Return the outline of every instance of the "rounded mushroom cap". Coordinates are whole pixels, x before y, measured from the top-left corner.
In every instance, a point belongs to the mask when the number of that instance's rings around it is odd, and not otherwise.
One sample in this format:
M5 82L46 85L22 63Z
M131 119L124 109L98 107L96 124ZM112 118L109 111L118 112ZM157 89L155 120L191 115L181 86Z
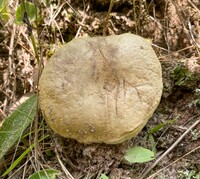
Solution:
M75 139L83 143L100 143L115 144L120 143L135 136L140 132L159 104L162 92L162 79L161 66L153 50L150 45L146 40L139 36L127 33L126 34L104 37L82 38L73 40L59 49L52 57L50 61L45 67L41 76L39 86L40 101L42 111L49 126L57 133L67 138Z

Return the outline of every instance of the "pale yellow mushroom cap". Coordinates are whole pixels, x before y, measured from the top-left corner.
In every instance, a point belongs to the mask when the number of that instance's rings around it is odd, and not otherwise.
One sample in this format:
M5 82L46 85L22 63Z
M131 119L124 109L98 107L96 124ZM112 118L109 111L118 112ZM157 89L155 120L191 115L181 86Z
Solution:
M57 133L66 138L71 138L83 143L102 143L113 144L120 143L137 135L146 124L148 120L152 115L159 104L163 88L161 66L151 46L146 40L139 36L127 33L126 34L104 37L82 38L73 40L59 49L52 57L45 67L41 76L39 85L40 105L46 121L51 128Z

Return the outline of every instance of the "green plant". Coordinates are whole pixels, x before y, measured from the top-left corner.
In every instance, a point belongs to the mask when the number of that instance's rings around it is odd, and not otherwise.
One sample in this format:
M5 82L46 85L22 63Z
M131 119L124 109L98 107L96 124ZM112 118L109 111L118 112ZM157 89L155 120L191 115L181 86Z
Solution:
M33 95L25 102L14 111L5 121L0 129L0 159L4 157L4 156L7 152L16 142L18 140L21 138L24 143L24 141L22 135L25 129L29 126L31 122L33 122L34 118L37 113L36 112L38 108L37 103L37 96ZM32 32L32 25L31 23L35 21L37 19L38 13L39 12L35 4L29 2L25 2L22 0L20 5L19 4L15 13L15 23L18 24L26 23L29 31L29 36L32 42L34 49L35 55L38 61L38 65L40 62L38 55L37 49L34 38ZM12 171L27 154L35 147L37 147L37 143L35 142L31 146L26 149L10 166L4 173L3 176L7 175L10 171ZM0 0L0 6L1 18L4 20L2 15L6 15L7 11L8 13L7 7L8 1L6 0ZM37 142L43 141L46 137L46 136L38 140ZM36 127L34 131L37 131ZM37 122L37 117L36 120Z
M200 137L200 131L196 129L192 131L191 132L192 136L192 140L195 141L199 139Z
M39 11L35 4L28 2L24 2L24 0L22 0L21 4L18 7L15 14L16 19L15 23L17 24L21 24L25 23L27 26L28 31L34 50L35 54L37 61L37 62L40 68L41 62L40 64L41 60L39 58L37 47L35 41L35 37L33 36L32 29L32 22L37 21L38 17Z
M175 85L179 86L183 86L191 79L192 75L192 74L187 67L185 67L183 63L178 63L176 67L173 69L172 73L172 77L174 81Z
M200 173L195 171L196 170L187 170L181 171L183 170L179 171L178 170L179 176L179 178L182 179L200 179Z
M101 174L101 178L99 179L109 179L105 174Z
M170 124L174 123L176 121L174 120L168 120L163 123L161 123L152 128L148 130L148 134L153 134L157 132L161 129Z
M55 179L56 177L57 176L61 174L60 171L53 169L45 169L47 170L42 170L35 173L28 178L29 179Z
M200 106L200 99L196 99L192 101L188 104L189 109L190 108L192 107L196 107Z
M34 119L35 114L36 110L36 95L33 95L13 112L5 121L0 129L0 159L4 156L6 152L10 149L21 136L24 131L30 124Z
M24 158L27 154L31 152L31 151L35 146L35 144L33 144L23 152L12 164L4 173L2 176L3 177L7 175L20 163L23 158L24 160ZM47 138L48 136L49 135L45 136L38 141L39 142L40 142Z
M0 16L2 20L7 21L9 20L10 14L8 11L7 4L8 4L8 0L0 0Z
M155 159L155 155L153 151L143 148L143 147L136 146L134 147L133 147L129 149L128 150L125 155L124 157L125 161L126 161L132 164L135 163L144 163L152 160Z
M158 132L158 131L166 126L175 122L175 120L168 120L163 123L161 123L152 128L148 130L148 133L145 138L150 141L151 145L151 150L143 148L143 147L138 146L128 149L124 157L125 161L128 161L130 163L144 163L152 160L155 159L156 151L156 142L153 135L154 133Z
M23 2L22 0L22 2L17 8L15 15L16 18L15 23L18 24L22 24L26 21L25 18L28 18L28 19L30 22L31 23L35 21L38 15L39 11L38 9L33 3L29 2ZM27 14L27 17L26 16Z
M146 135L147 140L149 139L151 146L153 152L154 150L155 155L156 153L156 142L153 134L154 134L163 128L175 122L177 120L173 119L175 120L168 120L163 123L161 123L148 130L147 137Z

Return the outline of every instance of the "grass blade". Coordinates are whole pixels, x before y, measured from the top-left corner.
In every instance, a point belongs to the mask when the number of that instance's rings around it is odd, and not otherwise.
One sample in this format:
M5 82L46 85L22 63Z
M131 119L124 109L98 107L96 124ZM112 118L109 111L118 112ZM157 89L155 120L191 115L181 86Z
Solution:
M19 163L35 146L35 144L33 144L23 152L13 163L4 173L2 176L3 177L10 173ZM47 138L49 136L47 135L45 136L38 141L39 142L40 142Z

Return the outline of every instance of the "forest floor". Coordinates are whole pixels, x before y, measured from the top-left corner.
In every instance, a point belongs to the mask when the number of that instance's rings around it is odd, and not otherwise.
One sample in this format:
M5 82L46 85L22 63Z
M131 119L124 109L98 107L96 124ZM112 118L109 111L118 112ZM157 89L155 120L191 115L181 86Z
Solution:
M59 0L41 1L31 0L39 7L39 20L27 27L26 23L19 25L15 23L15 12L19 2L12 0L6 5L10 14L9 19L0 19L0 124L15 109L16 103L23 99L24 95L31 92L37 91L37 72L38 66L32 43L29 35L32 31L37 46L39 57L45 65L57 48L75 38L86 36L98 36L127 33L127 32L139 35L150 40L162 66L164 90L160 104L151 119L137 137L118 145L93 144L85 145L72 140L61 138L52 134L40 116L39 122L43 127L43 132L38 131L38 136L49 133L50 137L36 148L26 157L22 161L16 168L11 171L7 178L26 178L30 175L42 169L53 168L62 172L58 178L66 178L66 172L60 164L59 158L69 173L76 179L100 178L103 173L111 179L121 179L154 178L159 179L200 178L200 124L196 125L185 137L178 141L180 136L200 118L200 0L125 0L116 0L109 14L110 0L75 0L63 1ZM160 160L155 167L151 168L155 160L146 163L126 164L122 159L127 149L133 146L142 146L149 149L156 148L157 159L177 141L180 142L169 153ZM19 155L25 150L22 143L18 142L6 155L4 161L0 160L0 176ZM159 125L163 126L158 130L148 135L150 131ZM34 136L28 139L30 143L34 143ZM149 170L146 176L142 175ZM37 154L37 160L33 156Z

